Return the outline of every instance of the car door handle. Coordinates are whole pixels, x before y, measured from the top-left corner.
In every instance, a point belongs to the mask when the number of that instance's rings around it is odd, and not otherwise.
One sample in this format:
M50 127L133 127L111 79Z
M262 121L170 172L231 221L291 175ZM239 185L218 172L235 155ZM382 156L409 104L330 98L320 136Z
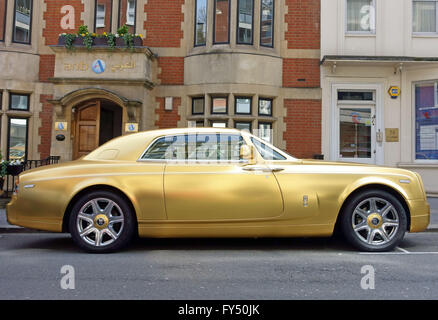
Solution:
M284 170L284 168L278 167L271 168L267 167L262 167L254 166L252 167L244 167L243 170L248 171L253 171L270 172L278 172Z

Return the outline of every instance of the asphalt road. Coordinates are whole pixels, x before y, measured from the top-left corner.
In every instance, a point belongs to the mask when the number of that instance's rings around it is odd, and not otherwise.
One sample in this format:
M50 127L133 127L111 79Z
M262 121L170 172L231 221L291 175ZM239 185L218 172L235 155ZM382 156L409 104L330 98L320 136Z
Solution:
M100 255L83 253L73 244L69 235L41 233L0 233L0 299L262 299L438 299L438 232L426 232L418 234L407 234L400 247L392 252L380 254L368 254L357 252L338 239L146 239L138 240L126 250L119 253ZM72 269L60 271L65 264L74 267L74 280ZM67 276L70 280L69 285L74 284L74 289L65 289Z

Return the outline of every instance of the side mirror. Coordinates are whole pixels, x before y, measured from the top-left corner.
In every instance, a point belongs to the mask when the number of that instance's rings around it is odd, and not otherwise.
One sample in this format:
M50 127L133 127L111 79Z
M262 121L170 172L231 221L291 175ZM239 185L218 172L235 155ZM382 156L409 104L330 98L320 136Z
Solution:
M240 149L240 157L241 159L249 161L251 163L255 162L255 151L253 146L243 145L242 145Z

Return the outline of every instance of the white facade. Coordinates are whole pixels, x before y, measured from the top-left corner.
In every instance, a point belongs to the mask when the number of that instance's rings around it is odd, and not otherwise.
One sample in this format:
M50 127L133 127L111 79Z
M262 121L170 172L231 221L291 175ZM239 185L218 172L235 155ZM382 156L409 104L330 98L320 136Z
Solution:
M327 160L360 162L406 168L419 172L422 176L429 196L438 196L438 1L390 0L321 0L321 81L323 106L322 117L322 149ZM394 88L393 94L400 88L400 95L393 99L388 92L390 88Z

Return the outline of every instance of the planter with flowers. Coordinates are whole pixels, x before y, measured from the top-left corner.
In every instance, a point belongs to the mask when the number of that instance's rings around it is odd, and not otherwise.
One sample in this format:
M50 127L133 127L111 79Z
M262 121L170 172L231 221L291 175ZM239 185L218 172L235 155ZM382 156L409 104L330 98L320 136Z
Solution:
M103 32L103 34L90 33L86 25L81 25L79 28L78 33L73 34L65 33L59 35L58 41L58 45L62 45L71 50L77 47L85 47L89 50L93 50L93 47L102 48L106 47L112 50L115 48L131 49L132 51L135 47L139 47L143 46L142 34L133 34L129 33L129 28L125 25L119 28L116 34Z
M12 160L14 161L10 161L7 166L7 173L13 176L18 176L24 169L24 164L22 161L18 160Z

